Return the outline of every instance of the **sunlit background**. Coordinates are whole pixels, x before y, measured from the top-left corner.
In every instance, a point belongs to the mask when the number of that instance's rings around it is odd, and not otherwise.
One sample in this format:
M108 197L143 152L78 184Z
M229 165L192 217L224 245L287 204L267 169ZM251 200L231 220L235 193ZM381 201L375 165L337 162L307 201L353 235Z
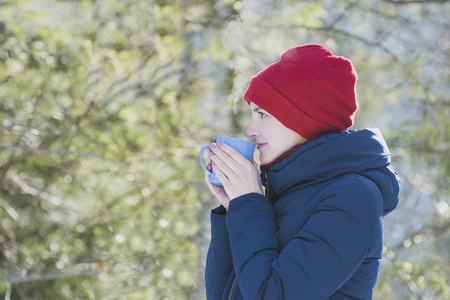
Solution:
M244 138L249 119L248 108L241 98L251 76L276 59L288 48L306 43L318 43L352 60L359 75L358 94L360 104L354 128L379 127L390 146L393 163L403 182L398 209L385 218L386 229L384 258L374 299L450 299L450 210L449 206L450 160L450 32L449 28L450 3L446 0L312 0L308 1L228 0L0 0L0 296L5 299L205 299L203 272L209 239L209 210L217 205L203 181L203 171L198 162L198 150L221 134Z

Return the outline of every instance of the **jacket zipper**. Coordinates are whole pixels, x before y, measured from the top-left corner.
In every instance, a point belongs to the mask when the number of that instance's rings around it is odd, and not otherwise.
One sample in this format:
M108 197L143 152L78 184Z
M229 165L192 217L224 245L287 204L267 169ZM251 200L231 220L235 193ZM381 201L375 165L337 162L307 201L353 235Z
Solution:
M283 218L279 223L277 227L277 229L276 236L278 240L279 237L279 233L283 222Z
M264 193L267 198L269 198L269 178L267 170L264 174L266 180L266 184L265 193ZM281 220L279 224L277 226L276 231L277 229L276 236L278 239L279 235L279 231L280 231L283 220Z
M265 191L264 195L268 198L269 198L269 178L267 170L264 175L265 175L266 183Z
M230 300L232 299L232 295L237 282L237 277L235 276L234 280L231 287L228 298L226 299Z

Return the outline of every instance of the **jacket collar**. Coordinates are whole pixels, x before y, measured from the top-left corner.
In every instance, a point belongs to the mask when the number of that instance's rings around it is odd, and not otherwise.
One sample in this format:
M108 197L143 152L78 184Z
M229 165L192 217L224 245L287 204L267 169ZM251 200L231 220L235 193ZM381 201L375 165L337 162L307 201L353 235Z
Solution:
M344 131L323 136L316 140L312 140L289 156L277 162L269 169L265 166L261 164L261 179L264 186L269 189L270 197L280 197L294 187L301 186L305 186L322 182L349 173L358 173L368 169L374 169L384 167L390 164L390 156L389 151L378 129L366 129L360 130Z

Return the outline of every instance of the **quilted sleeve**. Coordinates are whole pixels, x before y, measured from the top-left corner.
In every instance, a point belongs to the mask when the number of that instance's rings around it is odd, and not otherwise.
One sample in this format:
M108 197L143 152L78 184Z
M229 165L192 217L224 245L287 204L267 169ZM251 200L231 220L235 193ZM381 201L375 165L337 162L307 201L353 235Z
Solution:
M229 276L233 268L228 231L226 225L226 214L223 212L219 213L223 207L219 207L211 212L211 240L207 255L205 275L205 280L207 299L221 299Z

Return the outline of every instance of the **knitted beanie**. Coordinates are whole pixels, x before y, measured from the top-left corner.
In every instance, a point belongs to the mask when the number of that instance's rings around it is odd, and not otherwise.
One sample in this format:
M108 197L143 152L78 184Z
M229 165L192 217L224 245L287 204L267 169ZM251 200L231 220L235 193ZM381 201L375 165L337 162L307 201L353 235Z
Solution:
M272 115L284 125L309 140L316 139L320 136L345 130L353 125L354 115L358 107L356 91L357 74L349 60L343 57L335 56L327 49L319 45L306 45L289 49L281 56L281 60L270 65L251 79L249 86L243 97L248 104L252 102Z

